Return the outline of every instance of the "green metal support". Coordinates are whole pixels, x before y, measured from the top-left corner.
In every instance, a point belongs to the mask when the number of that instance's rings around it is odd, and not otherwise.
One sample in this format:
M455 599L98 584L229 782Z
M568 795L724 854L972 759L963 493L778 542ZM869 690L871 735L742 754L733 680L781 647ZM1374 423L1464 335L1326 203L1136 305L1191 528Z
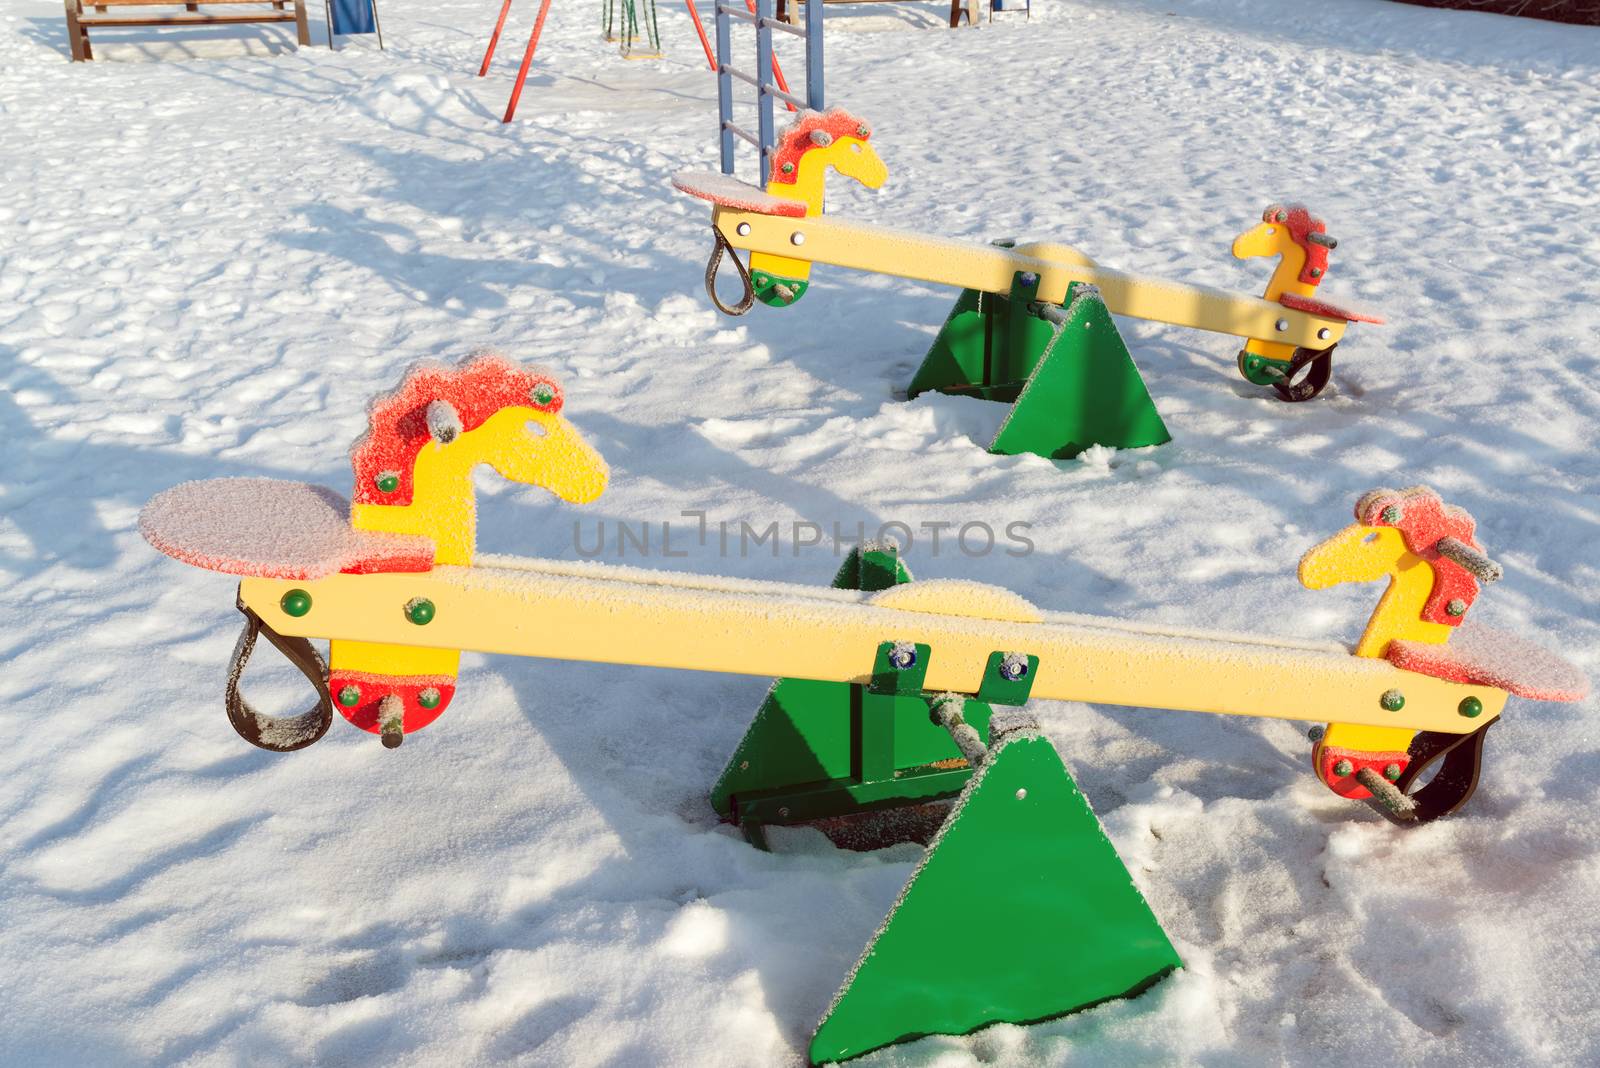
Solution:
M929 693L922 687L934 650L907 635L879 643L871 676L860 685L777 679L711 795L717 812L739 824L754 845L765 848L764 827L958 798L891 912L824 1016L809 1047L812 1063L847 1059L899 1041L927 1034L964 1034L993 1022L1029 1023L1137 992L1182 964L1053 748L1025 714L996 715L992 705L1020 706L1028 700L1039 659L1018 651L994 651L974 696ZM834 578L834 587L875 591L912 580L893 547L853 551Z
M1165 443L1171 438L1110 315L1093 287L1071 285L1064 310L1037 302L1038 275L1019 272L1006 296L964 289L907 390L911 398L929 390L1015 404L988 451L999 454L1034 453L1052 458L1069 458L1096 444L1127 449Z
M777 679L712 792L711 801L718 814L739 824L753 844L764 846L763 828L904 806L956 796L973 772L947 732L930 718L929 697L921 688L932 651L923 643L884 641L878 648L870 684L844 684L795 679ZM833 582L835 587L877 591L912 578L893 548L852 551ZM964 703L964 720L985 738L993 702L1025 701L1032 674L1015 681L1003 677L1004 656L997 652L990 659L982 693Z
M1030 1023L1140 992L1182 963L1048 739L1025 728L996 738L885 921L830 1006L809 1045L812 1064L848 1059L892 1043L928 1034L965 1034L993 1022Z

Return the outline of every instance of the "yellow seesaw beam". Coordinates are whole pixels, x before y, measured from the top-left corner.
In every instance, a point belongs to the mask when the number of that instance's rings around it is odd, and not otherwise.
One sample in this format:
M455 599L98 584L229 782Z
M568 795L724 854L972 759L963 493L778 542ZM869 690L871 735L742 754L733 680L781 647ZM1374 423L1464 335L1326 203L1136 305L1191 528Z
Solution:
M929 236L821 216L801 218L775 216L716 205L712 223L735 249L1000 294L1009 293L1016 272L1039 274L1039 300L1064 304L1069 282L1097 285L1105 304L1113 313L1220 333L1321 350L1336 344L1346 331L1347 322L1298 311L1264 299L1214 288L1182 284L1101 267L1033 257L1009 249Z
M1303 642L1139 624L1085 615L1041 612L1011 591L961 580L920 580L874 594L773 582L735 580L604 565L485 555L472 567L439 566L426 573L343 574L308 583L246 577L240 589L244 602L281 634L608 663L857 683L869 682L877 646L884 641L924 642L931 646L926 689L974 693L992 651L1034 654L1040 662L1031 695L1045 699L1466 733L1497 717L1508 695L1490 687L1462 685L1400 670L1380 659L1355 657L1338 644ZM286 615L279 602L291 588L310 592L312 608L300 618ZM436 606L432 621L420 626L409 621L404 606L420 596ZM1392 689L1405 696L1403 712L1384 711L1379 698ZM1457 709L1469 695L1482 703L1482 714L1468 720Z

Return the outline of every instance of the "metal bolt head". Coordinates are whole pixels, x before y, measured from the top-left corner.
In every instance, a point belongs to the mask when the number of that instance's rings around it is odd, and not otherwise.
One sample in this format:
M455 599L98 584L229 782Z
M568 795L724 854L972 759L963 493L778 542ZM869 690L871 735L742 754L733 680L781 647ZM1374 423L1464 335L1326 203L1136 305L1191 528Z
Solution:
M1029 671L1029 664L1027 658L1018 654L1010 654L1003 658L999 666L999 674L1008 681L1016 681L1025 677Z
M1380 705L1384 710L1392 712L1400 711L1405 706L1405 697L1399 689L1391 689L1384 692L1380 697Z
M435 605L429 599L418 597L410 600L404 605L404 614L411 623L421 626L429 623L434 619L436 612Z
M337 698L340 705L347 708L355 707L360 701L360 689L353 685L348 685L341 688L338 693Z
M1275 323L1275 328L1278 333L1287 332L1290 325L1288 319L1280 318Z
M736 231L739 236L748 236L751 232L751 225L747 222L741 222L736 226Z
M1331 330L1325 327L1318 329L1317 336L1319 340L1327 340L1331 335Z
M310 610L312 606L312 599L309 593L303 589L296 588L286 592L280 600L280 608L287 615L297 618L305 616Z
M1398 763L1390 763L1383 770L1383 777L1390 781L1394 781L1399 778L1402 770Z
M1354 770L1353 763L1347 759L1340 759L1334 766L1333 770L1336 775L1342 777L1351 775Z
M1483 706L1481 700L1472 695L1463 699L1458 706L1459 713L1465 718L1475 718L1483 712Z
M1027 792L1026 788L1019 788L1015 795L1017 800L1025 800L1027 796Z
M778 811L779 818L787 819L790 815L790 809L787 807L780 807Z
M1023 272L1017 280L1022 287L1031 288L1037 285L1039 281L1039 277L1037 273L1031 272Z
M803 245L805 241L805 234L800 231L796 231L791 234L790 240L792 245L799 246Z
M1307 730L1307 739L1313 743L1320 742L1326 733L1326 727L1322 725L1314 725Z
M898 670L904 671L914 666L917 661L917 653L915 647L909 644L899 644L892 648L888 655L889 664Z

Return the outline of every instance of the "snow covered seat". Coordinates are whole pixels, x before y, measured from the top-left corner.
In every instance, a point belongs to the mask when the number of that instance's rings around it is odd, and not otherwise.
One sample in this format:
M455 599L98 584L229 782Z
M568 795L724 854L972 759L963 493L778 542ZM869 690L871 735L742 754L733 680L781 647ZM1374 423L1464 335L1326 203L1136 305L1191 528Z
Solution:
M1493 628L1463 623L1447 645L1397 639L1391 642L1385 656L1399 668L1465 684L1491 686L1528 699L1567 702L1579 700L1587 695L1589 687L1586 677L1568 661L1516 635Z
M140 512L139 530L149 543L164 554L191 565L228 574L294 580L313 580L337 573L424 572L433 567L434 543L426 537L361 531L349 525L350 502L330 489L305 483L266 478L227 478L183 483L153 497Z
M763 214L801 218L806 215L807 206L804 202L773 196L755 186L728 175L715 172L695 171L683 171L673 176L672 183L676 189L720 206Z
M1363 311L1317 299L1286 292L1280 296L1279 302L1286 307L1302 312L1327 318L1342 319L1348 322L1364 322L1382 325L1387 321L1377 313Z

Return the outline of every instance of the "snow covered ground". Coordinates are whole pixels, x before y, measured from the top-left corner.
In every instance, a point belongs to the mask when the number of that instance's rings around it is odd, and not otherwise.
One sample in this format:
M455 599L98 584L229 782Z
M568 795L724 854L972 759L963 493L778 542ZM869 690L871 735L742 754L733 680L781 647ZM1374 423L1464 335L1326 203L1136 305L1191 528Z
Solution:
M518 4L491 78L472 77L495 12L491 0L392 0L383 7L387 46L291 49L280 31L99 35L93 64L68 64L58 2L9 0L0 18L0 570L7 697L0 715L0 1055L4 1065L465 1064L750 1066L799 1062L814 1022L916 862L915 844L859 855L794 829L761 854L715 820L704 797L764 692L763 680L469 655L459 698L441 722L393 752L340 723L314 751L279 757L245 747L221 715L222 671L238 630L230 581L157 556L133 529L142 502L183 478L265 474L349 487L345 449L363 428L363 404L412 361L494 346L562 373L572 419L612 464L611 490L584 513L484 478L482 549L574 558L572 519L659 523L692 508L734 523L1031 522L1036 552L1021 558L909 546L916 574L999 583L1048 607L1316 638L1354 639L1378 588L1299 589L1294 563L1371 486L1426 482L1471 511L1508 577L1482 597L1473 618L1539 638L1600 676L1600 386L1600 30L1351 0L1039 0L1033 17L949 33L940 4L828 9L829 97L869 118L891 179L878 195L835 181L831 211L976 240L1005 236L1070 241L1108 265L1259 292L1265 263L1232 261L1227 244L1272 199L1306 199L1340 239L1326 291L1386 309L1390 327L1354 326L1323 398L1291 407L1237 378L1231 339L1137 321L1121 324L1175 440L1157 449L1063 462L985 454L1003 409L964 398L896 400L954 293L821 267L801 307L721 319L701 293L708 213L667 186L674 169L714 166L714 88L683 10L663 4L664 62L626 63L597 38L597 4L556 4L515 125L498 122L535 5ZM1463 814L1408 834L1327 792L1310 775L1303 724L1041 703L1043 721L1188 964L1142 997L1036 1026L925 1040L874 1055L879 1065L1595 1064L1600 1061L1600 736L1594 699L1574 706L1513 701L1492 736L1480 792ZM715 543L646 566L825 583L837 565L829 547L719 556ZM301 699L288 670L263 671L253 685L281 708Z

